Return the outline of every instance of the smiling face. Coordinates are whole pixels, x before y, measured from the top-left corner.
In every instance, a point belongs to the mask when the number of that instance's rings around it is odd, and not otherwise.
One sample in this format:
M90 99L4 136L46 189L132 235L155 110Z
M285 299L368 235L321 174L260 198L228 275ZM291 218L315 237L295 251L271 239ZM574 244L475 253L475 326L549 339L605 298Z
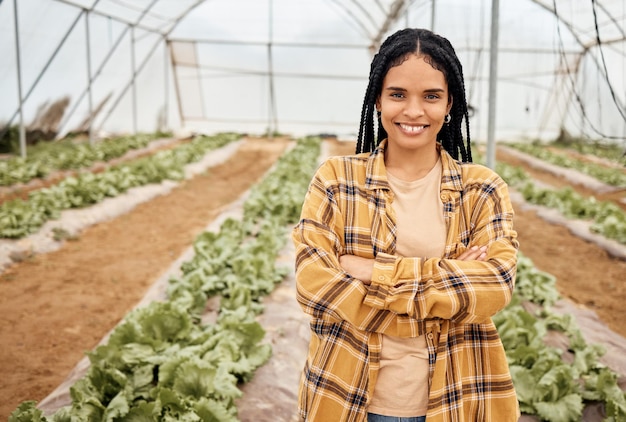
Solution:
M444 74L425 61L423 56L411 54L400 64L390 68L384 79L380 96L377 102L377 108L381 113L381 122L388 135L388 148L399 151L414 152L426 149L435 148L437 136L443 125L445 116L450 110L452 103L449 94L448 87Z

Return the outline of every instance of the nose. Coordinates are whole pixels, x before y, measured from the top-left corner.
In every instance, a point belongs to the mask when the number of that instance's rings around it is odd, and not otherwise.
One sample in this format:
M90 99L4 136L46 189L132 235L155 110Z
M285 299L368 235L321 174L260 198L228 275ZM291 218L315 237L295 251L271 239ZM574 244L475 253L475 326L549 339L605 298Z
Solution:
M419 98L414 97L409 99L409 101L405 102L405 106L403 112L404 116L408 118L415 119L424 115L424 110L422 102Z

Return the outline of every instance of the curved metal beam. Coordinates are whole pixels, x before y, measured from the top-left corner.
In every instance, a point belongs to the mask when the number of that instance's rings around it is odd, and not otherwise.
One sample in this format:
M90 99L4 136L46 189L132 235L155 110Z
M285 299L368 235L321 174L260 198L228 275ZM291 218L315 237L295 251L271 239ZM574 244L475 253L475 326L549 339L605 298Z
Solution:
M379 29L378 33L372 38L372 41L369 47L370 53L373 55L377 51L380 46L383 37L389 30L392 24L396 22L399 18L403 8L405 4L405 0L395 0L391 5L388 13L385 20Z

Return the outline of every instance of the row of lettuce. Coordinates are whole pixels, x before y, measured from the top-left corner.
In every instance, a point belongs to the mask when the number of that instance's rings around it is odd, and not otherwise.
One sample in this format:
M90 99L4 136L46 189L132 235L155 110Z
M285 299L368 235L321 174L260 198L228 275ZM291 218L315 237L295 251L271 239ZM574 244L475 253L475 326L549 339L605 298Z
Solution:
M157 132L114 137L91 144L83 142L77 142L71 138L59 140L54 142L42 142L28 148L28 154L26 158L20 157L14 157L6 159L0 161L0 186L8 186L20 183L25 183L36 178L43 178L56 171L65 170L75 170L88 167L97 162L106 162L122 156L129 151L146 147L150 142L158 138L171 137L170 133Z
M589 139L566 137L561 136L554 140L550 145L563 150L574 150L581 154L589 156L598 157L613 162L622 166L626 166L626 150L624 144L604 139L589 140Z
M268 359L271 353L270 347L262 342L264 331L254 318L263 310L261 301L285 275L286 269L276 266L276 259L287 238L287 228L296 221L307 185L314 170L320 142L311 137L299 141L293 150L282 156L273 170L253 189L244 204L242 220L227 219L218 232L204 232L194 243L195 256L181 267L182 276L169 280L168 299L131 312L114 331L106 343L88 354L91 364L88 373L71 388L72 404L45 418L32 401L24 402L12 415L9 421L71 421L75 420L114 421L182 420L197 421L237 421L236 399L242 395L238 385L249 380L256 369ZM586 344L573 319L553 312L549 308L558 300L554 277L537 270L529 259L520 254L516 291L512 303L495 318L509 361L522 411L548 421L579 421L587 403L603 403L607 421L626 420L626 398L617 383L617 374L599 361L603 351L600 346ZM545 344L546 333L557 330L569 340L565 349ZM207 299L219 296L219 310L214 322L203 321L207 305Z
M237 134L220 134L212 136L196 136L191 142L183 143L173 148L160 151L153 155L112 166L101 172L81 172L74 176L67 177L57 184L30 192L27 199L17 198L0 204L0 238L20 238L37 231L46 221L58 218L61 211L72 208L79 208L100 202L106 198L117 196L131 188L168 180L179 180L184 178L184 165L200 160L207 152L221 147L239 138Z
M590 228L593 232L626 245L626 212L616 203L609 201L600 201L595 198L582 195L570 187L555 189L540 186L520 167L514 166L499 162L496 166L496 170L510 186L521 193L527 202L558 210L562 215L570 219L576 219L587 220L591 222Z
M588 160L578 159L564 152L555 152L559 149L550 148L546 145L534 143L510 143L509 146L538 158L546 162L565 168L573 169L584 174L588 175L609 185L621 188L626 188L626 172L619 168L626 166L626 151L618 152L617 145L610 149L613 154L607 156L607 160L613 162L616 166L608 166ZM586 151L588 156L592 151L597 154L607 150L598 146L590 150L589 146L583 147L582 145L577 148L582 151Z
M244 204L242 220L228 218L216 233L207 231L199 236L194 243L195 256L181 266L182 275L169 280L167 300L153 302L130 313L113 332L106 343L88 354L91 364L87 374L70 388L72 404L47 417L30 401L22 403L10 417L9 421L154 421L237 421L236 399L242 394L237 385L251 379L254 370L270 358L271 346L262 342L264 330L254 318L264 309L261 301L284 277L287 270L276 265L278 255L286 242L288 228L297 220L304 194L317 162L320 146L319 139L307 138L299 141L295 147L281 157L273 169L250 193ZM219 309L215 322L203 322L207 300L212 297L219 297Z
M601 362L600 358L607 352L600 344L587 344L572 315L555 313L551 308L560 297L557 291L555 276L537 269L529 258L519 253L516 285L511 303L494 318L504 346L522 413L537 416L541 421L560 422L582 421L585 407L591 404L600 404L605 416L603 422L616 422L626 420L626 395L619 386L617 373ZM557 333L562 336L557 345L547 345L548 333Z
M579 193L572 187L554 188L540 185L521 167L508 164L500 161L496 163L496 171L508 184L512 188L521 193L526 202L557 210L560 214L569 219L584 220L589 221L591 231L622 244L626 244L626 212L615 202L598 200L592 196L586 196ZM612 173L620 175L620 169L611 169ZM475 154L477 162L483 160L482 156ZM525 148L518 148L526 153L530 150Z

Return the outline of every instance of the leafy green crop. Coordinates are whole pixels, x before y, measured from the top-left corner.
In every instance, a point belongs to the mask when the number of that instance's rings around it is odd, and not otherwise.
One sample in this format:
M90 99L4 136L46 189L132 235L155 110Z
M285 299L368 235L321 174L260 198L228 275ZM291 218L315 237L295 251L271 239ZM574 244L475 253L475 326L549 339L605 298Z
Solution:
M526 201L531 203L557 209L565 216L569 218L593 220L592 230L608 238L613 239L626 245L626 213L614 203L605 201L598 201L592 197L584 197L568 187L557 190L547 189L538 187L531 182L527 182L519 187Z
M556 209L568 218L592 220L591 230L602 235L607 238L626 244L626 213L617 205L608 201L599 201L592 197L586 197L579 194L570 187L558 189L550 189L537 186L523 169L500 162L496 166L496 170L507 183L522 193L526 201L530 203Z
M573 158L565 154L554 152L542 145L523 143L513 143L508 145L514 148L541 159L541 160L566 168L570 168L593 177L607 184L618 187L626 188L626 174L621 169L608 167L598 164Z
M626 152L623 146L616 143L601 139L595 140L567 137L557 139L549 144L562 149L572 149L581 153L604 158L623 165L626 165Z
M551 311L550 306L558 299L554 276L537 270L528 258L519 254L516 288L512 302L501 312L494 317L505 349L522 412L537 416L546 421L567 422L580 421L585 403L592 401L603 402L607 413L606 422L626 420L626 396L617 384L617 375L598 360L604 351L600 345L588 345L570 315L561 316ZM567 350L545 345L545 339L550 331L562 332L567 338ZM525 302L541 305L536 312L528 311ZM564 356L566 352L574 355L569 363Z
M53 171L86 168L99 161L105 162L123 155L129 150L143 148L151 141L164 134L157 133L153 134L138 134L130 136L126 136L100 141L92 145L83 143L77 144L70 140L63 140L50 143L42 143L29 148L29 154L27 158L16 157L0 161L0 186L8 186L21 182L27 182L35 178L45 177Z
M152 156L115 166L101 173L86 172L74 177L68 177L56 185L31 192L27 200L16 199L0 204L0 238L20 238L38 230L47 220L57 218L62 210L83 207L100 202L107 197L114 197L133 187L169 180L181 180L184 176L183 169L186 164L199 160L206 152L220 147L234 140L237 135L201 136L197 137L191 142L170 150L161 151Z

